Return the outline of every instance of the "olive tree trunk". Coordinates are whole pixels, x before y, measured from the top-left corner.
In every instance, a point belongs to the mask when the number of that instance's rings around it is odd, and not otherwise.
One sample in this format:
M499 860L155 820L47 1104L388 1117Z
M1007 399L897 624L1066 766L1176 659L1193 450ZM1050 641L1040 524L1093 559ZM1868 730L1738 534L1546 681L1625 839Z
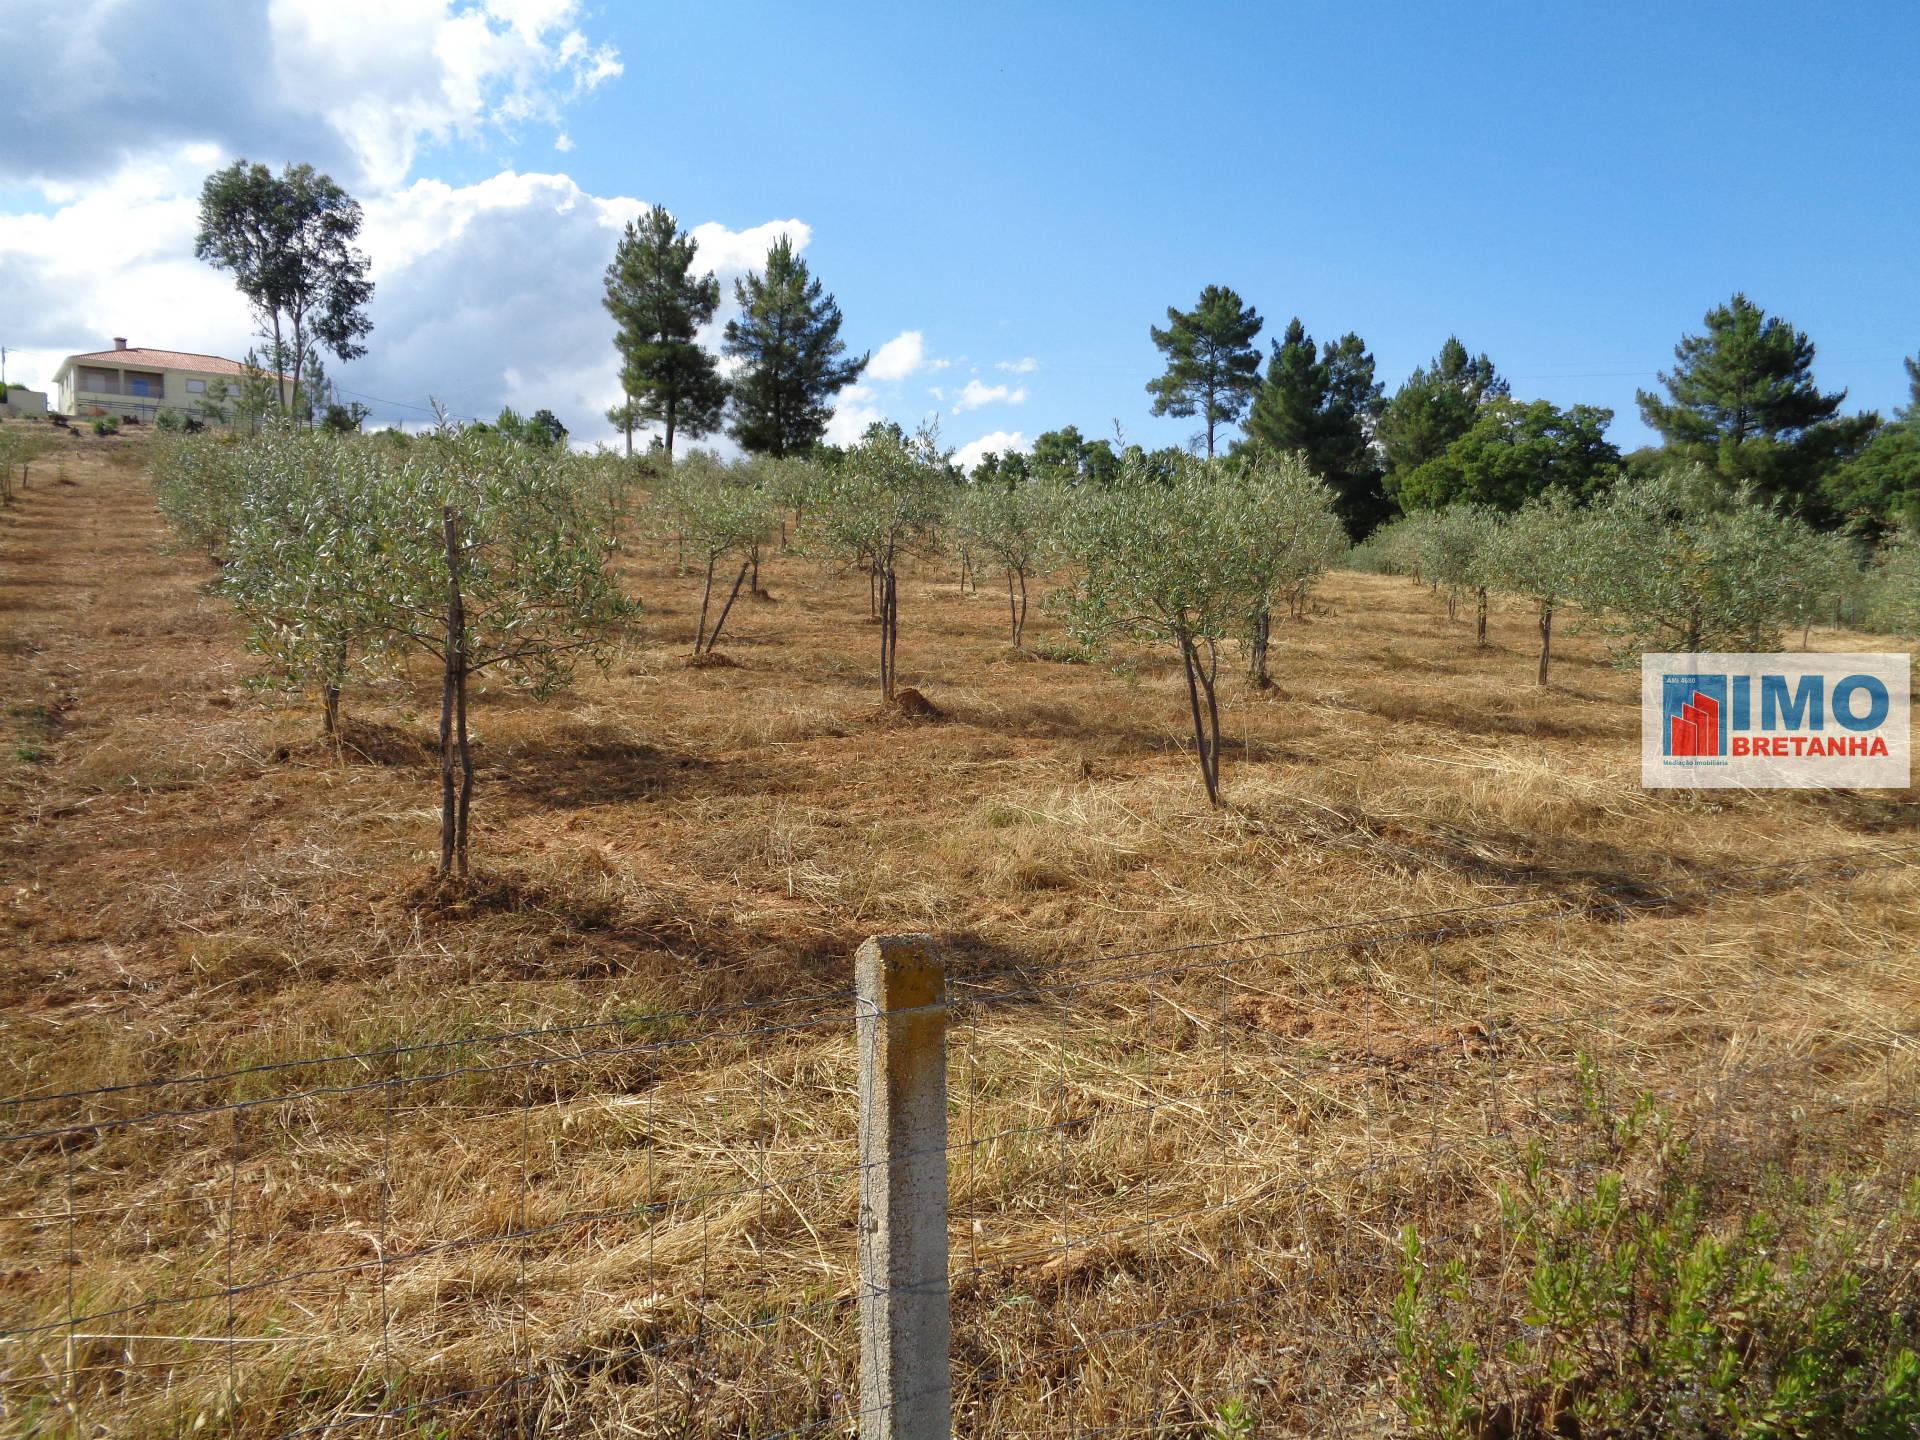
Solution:
M705 642L705 653L712 654L722 630L747 577L749 568L749 562L743 562L726 602Z
M883 701L892 702L895 694L896 660L898 625L897 579L894 571L888 566L880 580L880 667Z
M459 517L451 506L442 510L448 585L440 727L442 811L440 877L468 874L468 821L474 777L467 723L468 658L461 577Z
M1249 680L1255 689L1271 688L1271 681L1268 666L1271 626L1271 606L1263 606L1254 618L1249 663Z
M1196 643L1191 636L1181 635L1180 641L1197 757L1210 804L1217 806L1221 803L1219 775L1219 721L1216 690L1217 658L1212 641L1207 641L1208 659L1203 665Z

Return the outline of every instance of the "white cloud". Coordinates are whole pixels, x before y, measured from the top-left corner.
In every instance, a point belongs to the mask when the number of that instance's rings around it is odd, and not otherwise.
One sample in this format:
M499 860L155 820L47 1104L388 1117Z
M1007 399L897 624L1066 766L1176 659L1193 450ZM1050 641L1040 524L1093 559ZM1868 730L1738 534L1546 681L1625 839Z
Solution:
M946 392L944 387L938 386L928 387L928 394L934 398L936 402L944 403L946 396Z
M1017 374L1032 374L1040 368L1039 362L1035 357L1027 356L1015 360L997 362L996 368L1002 371Z
M1011 388L1003 384L988 386L975 379L970 379L960 393L953 407L955 414L997 403L1013 405L1024 403L1027 395L1024 387Z
M1031 443L1022 432L1001 430L992 432L958 448L954 454L954 463L969 473L987 453L1004 454L1029 452Z
M842 391L823 438L829 444L844 446L856 444L871 424L890 418L874 402L874 393L869 386L856 382Z
M567 153L573 150L574 142L568 134L562 132L554 139L554 149L561 153Z
M272 0L269 10L275 72L285 104L320 116L347 142L370 183L388 186L406 177L420 143L473 138L489 126L509 129L528 122L557 125L563 104L623 72L616 50L590 42L574 25L581 8L575 0L457 5L451 0L397 6L392 0Z
M927 364L923 332L909 329L883 344L872 356L865 373L872 379L883 381L902 380Z
M300 157L332 172L354 189L387 188L405 180L422 145L516 133L527 124L559 127L563 108L623 72L617 50L583 33L581 0L284 0L228 6L209 24L182 26L170 6L109 0L70 0L17 17L0 52L0 87L17 117L0 152L0 175L22 181L51 176L91 178L114 172L128 159L196 142L274 162Z
M751 270L764 271L767 252L779 238L788 238L796 251L803 251L811 240L811 226L796 218L770 221L742 231L733 231L715 221L694 225L689 232L698 245L697 266L717 273L724 280ZM731 285L723 285L723 305L731 303ZM624 224L628 216L622 215L618 223Z

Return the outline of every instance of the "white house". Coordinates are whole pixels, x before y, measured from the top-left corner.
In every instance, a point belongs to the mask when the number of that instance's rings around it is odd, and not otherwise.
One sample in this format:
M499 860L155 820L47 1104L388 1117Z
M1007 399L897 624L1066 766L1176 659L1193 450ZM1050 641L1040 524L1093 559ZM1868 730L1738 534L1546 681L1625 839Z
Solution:
M116 337L110 350L67 356L53 377L58 412L84 420L107 417L151 423L163 409L201 419L211 385L217 397L223 383L229 410L247 369L241 363L218 356L145 347L130 347L126 338Z

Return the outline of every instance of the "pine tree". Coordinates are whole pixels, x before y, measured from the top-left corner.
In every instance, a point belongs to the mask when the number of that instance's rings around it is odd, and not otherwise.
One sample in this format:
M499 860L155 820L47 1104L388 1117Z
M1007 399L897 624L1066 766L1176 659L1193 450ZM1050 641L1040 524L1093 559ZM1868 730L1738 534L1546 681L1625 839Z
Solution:
M1336 508L1352 537L1361 538L1392 514L1393 506L1384 494L1380 453L1374 437L1385 406L1383 385L1376 379L1375 361L1358 334L1350 331L1337 341L1324 344L1321 363L1327 377L1315 467L1336 493Z
M1297 317L1289 321L1281 340L1274 343L1265 379L1253 402L1245 428L1247 438L1278 453L1301 452L1311 455L1318 434L1321 408L1326 396L1327 373L1318 359L1314 341Z
M1217 427L1238 421L1247 410L1259 385L1260 353L1252 342L1264 323L1255 310L1228 287L1209 285L1203 290L1196 308L1188 313L1168 307L1169 328L1151 327L1151 337L1168 362L1164 373L1147 383L1154 415L1202 416L1208 457L1214 457Z
M1387 493L1397 496L1400 481L1413 470L1442 453L1472 426L1483 404L1509 396L1510 388L1487 355L1471 356L1458 338L1451 335L1429 368L1416 369L1388 403L1378 425L1378 437L1385 460Z
M1823 478L1826 500L1836 512L1875 534L1900 523L1909 527L1920 524L1920 357L1904 360L1910 383L1909 403L1895 411L1895 419L1882 427L1858 454Z
M734 283L741 314L726 325L723 350L742 365L733 382L733 414L729 433L748 451L782 456L804 453L820 439L832 414L832 397L859 378L870 356L845 359L846 347L839 337L842 315L837 303L796 254L790 240L782 236L769 250L764 273L751 273Z
M679 228L675 217L663 206L655 205L638 221L628 223L605 275L604 304L616 323L615 345L622 362L621 380L627 403L618 410L631 454L632 429L643 423L663 424L667 457L671 461L676 435L705 436L720 426L727 391L715 358L695 341L699 328L713 320L721 294L714 275L692 273L699 243Z
M1381 470L1371 435L1382 409L1381 387L1374 377L1374 360L1358 335L1351 332L1316 353L1313 340L1296 317L1274 347L1265 380L1249 414L1246 429L1249 442L1278 454L1298 452L1336 494L1336 509L1351 536L1361 538L1391 512L1381 489Z
M1811 518L1827 518L1828 510L1820 482L1861 449L1879 424L1876 415L1840 416L1847 391L1821 393L1811 374L1816 347L1805 334L1736 293L1729 303L1706 312L1704 334L1684 335L1675 349L1676 367L1659 378L1668 398L1644 390L1636 393L1643 420L1681 460L1703 463L1729 485L1753 485L1761 494Z

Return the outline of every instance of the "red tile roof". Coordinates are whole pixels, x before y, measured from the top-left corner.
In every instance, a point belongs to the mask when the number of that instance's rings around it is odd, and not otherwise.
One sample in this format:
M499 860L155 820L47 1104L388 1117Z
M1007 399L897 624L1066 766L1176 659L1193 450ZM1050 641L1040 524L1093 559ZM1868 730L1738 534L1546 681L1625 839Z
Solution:
M178 370L209 374L239 376L245 374L245 367L238 362L218 356L153 348L131 347L68 356L68 364L107 362L116 365Z

